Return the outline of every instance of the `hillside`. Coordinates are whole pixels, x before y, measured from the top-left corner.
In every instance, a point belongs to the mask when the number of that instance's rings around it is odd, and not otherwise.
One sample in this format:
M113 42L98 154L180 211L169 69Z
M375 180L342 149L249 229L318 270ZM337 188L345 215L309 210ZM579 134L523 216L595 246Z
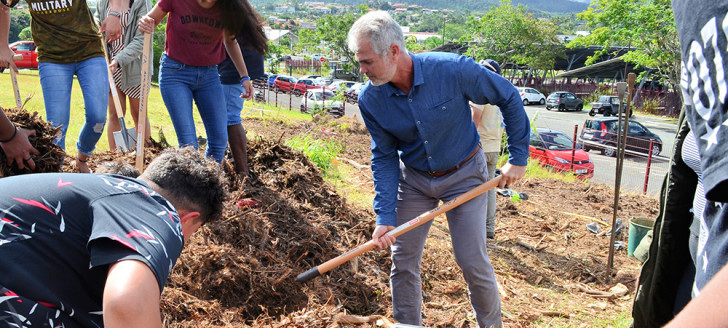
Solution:
M391 1L390 4L399 3L403 3L421 6L425 8L438 9L450 9L458 11L467 10L477 12L482 12L487 11L490 7L499 5L500 0L461 0L457 1L445 0L402 0L398 1ZM552 13L576 13L584 11L588 8L589 0L560 0L556 1L550 0L512 0L513 5L522 4L535 11L542 11ZM368 3L368 1L360 0L334 0L326 3L336 3L354 6ZM262 0L256 2L256 6L272 4L281 4L285 2L278 0Z

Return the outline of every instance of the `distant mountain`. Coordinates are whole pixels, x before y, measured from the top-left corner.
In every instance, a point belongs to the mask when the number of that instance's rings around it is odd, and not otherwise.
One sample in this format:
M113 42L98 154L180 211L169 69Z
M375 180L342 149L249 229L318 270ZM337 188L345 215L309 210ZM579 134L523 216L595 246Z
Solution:
M455 1L451 0L390 0L389 3L404 3L414 5L418 5L426 8L435 9L470 10L478 12L483 12L494 6L499 5L500 0L459 0ZM531 10L555 13L577 13L587 10L590 0L512 0L513 5L522 4L526 6ZM382 1L352 0L329 0L328 2L344 4L354 6L361 4L368 4L376 6L377 3L382 3ZM257 0L255 4L281 3L279 0Z

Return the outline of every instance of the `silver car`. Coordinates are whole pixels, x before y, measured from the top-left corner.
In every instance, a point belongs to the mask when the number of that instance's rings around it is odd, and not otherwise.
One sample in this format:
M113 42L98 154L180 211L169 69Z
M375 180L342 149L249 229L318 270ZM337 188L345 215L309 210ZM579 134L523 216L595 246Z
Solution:
M521 97L524 106L535 103L542 105L546 104L546 97L536 89L525 87L516 87Z

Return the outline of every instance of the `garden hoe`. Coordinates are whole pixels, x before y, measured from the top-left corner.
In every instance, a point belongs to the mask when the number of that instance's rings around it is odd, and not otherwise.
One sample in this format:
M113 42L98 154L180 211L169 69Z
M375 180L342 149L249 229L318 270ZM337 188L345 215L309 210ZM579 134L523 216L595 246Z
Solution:
M401 225L390 231L386 234L396 237L456 207L497 186L501 180L501 176L498 176L453 199L442 204L442 205L422 214L406 223ZM375 247L373 239L363 244L354 248L339 256L298 275L295 281L302 282L306 282L337 267L362 254L374 248Z
M142 52L141 77L141 93L138 117L137 138L136 168L139 172L143 172L144 166L144 148L145 138L144 133L146 128L148 97L151 84L151 78L149 74L149 54L151 50L151 34L145 34Z
M125 124L124 115L116 86L113 78L113 74L109 67L109 61L107 53L107 45L102 37L104 53L104 57L106 61L108 80L117 116L119 121L120 131L113 132L114 140L117 150L124 152L128 152L134 148L134 139L135 133L134 128L127 129Z
M18 85L17 76L15 71L11 66L10 70L11 78L13 86L16 103L17 108L19 109L22 107L22 103ZM22 54L15 54L13 57L13 61L16 61L24 58Z

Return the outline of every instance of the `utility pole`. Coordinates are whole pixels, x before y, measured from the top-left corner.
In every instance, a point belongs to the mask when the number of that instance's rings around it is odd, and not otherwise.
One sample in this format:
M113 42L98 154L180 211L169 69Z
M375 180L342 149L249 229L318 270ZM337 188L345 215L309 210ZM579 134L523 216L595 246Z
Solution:
M442 37L442 44L444 47L445 36L446 22L446 18L447 16L444 12L443 14L443 20Z

